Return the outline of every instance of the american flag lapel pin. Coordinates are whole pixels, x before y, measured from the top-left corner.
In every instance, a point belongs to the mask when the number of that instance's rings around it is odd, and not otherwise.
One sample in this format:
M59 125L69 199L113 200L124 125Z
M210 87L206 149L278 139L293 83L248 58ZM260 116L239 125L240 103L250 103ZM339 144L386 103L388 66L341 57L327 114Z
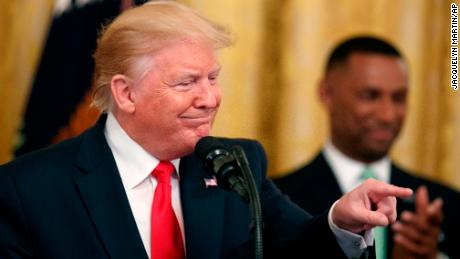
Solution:
M217 187L217 180L215 176L211 177L213 178L204 178L204 180L206 188L211 187Z

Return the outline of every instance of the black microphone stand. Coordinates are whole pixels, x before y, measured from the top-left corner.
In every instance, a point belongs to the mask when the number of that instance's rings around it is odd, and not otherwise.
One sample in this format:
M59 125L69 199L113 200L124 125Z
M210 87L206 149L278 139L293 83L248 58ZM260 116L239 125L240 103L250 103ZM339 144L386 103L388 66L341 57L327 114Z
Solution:
M238 146L234 146L231 150L231 152L236 160L243 174L247 188L249 199L249 203L251 210L254 229L255 256L255 259L263 259L263 226L262 213L259 196L257 190L255 182L246 156L242 147Z

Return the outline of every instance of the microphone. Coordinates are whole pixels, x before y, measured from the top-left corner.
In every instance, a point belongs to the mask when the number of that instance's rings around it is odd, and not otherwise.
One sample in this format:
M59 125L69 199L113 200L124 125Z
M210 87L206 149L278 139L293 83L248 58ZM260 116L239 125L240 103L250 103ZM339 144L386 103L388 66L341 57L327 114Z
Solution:
M195 152L207 169L214 173L219 184L223 189L233 190L237 193L247 202L249 201L249 196L247 191L247 187L237 161L233 155L224 147L218 139L210 136L208 136L200 139L195 147Z
M217 138L208 136L199 140L195 148L195 152L204 164L207 169L212 171L216 176L219 185L226 189L234 190L250 205L253 223L251 228L254 232L254 239L255 259L263 259L263 228L262 211L259 196L257 192L257 188L246 156L242 147L238 146L232 147L230 153Z

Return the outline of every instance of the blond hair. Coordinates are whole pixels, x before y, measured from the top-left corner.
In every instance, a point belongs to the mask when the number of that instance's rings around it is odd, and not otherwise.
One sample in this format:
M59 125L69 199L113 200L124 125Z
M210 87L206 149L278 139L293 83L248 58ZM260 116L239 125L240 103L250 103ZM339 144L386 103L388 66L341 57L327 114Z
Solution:
M112 77L119 73L132 78L138 78L147 71L150 63L145 61L147 57L156 51L174 42L185 39L198 39L207 41L213 45L215 49L227 47L233 44L229 33L224 27L205 18L192 9L173 1L152 1L141 6L132 8L122 13L109 25L103 31L97 42L97 48L93 56L95 61L95 68L93 82L93 105L103 112L110 110L113 103L110 87Z

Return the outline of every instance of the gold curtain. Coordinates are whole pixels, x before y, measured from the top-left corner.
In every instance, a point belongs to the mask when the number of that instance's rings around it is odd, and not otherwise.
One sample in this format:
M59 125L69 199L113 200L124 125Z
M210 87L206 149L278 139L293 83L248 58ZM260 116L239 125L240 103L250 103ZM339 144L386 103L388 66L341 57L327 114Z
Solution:
M17 134L22 118L22 113L27 100L30 86L42 48L49 23L53 6L53 0L30 0L26 1L0 1L0 111L0 164L12 159L14 146L18 143Z
M235 36L236 45L221 52L223 69L220 81L224 97L220 113L215 124L214 135L254 138L261 141L267 150L270 163L270 176L280 175L309 160L317 152L328 135L327 120L316 93L317 86L327 54L338 41L350 36L363 33L382 37L392 42L403 52L410 66L410 82L409 111L405 126L391 155L399 164L429 178L436 179L460 189L460 90L454 91L450 86L450 5L459 1L435 0L372 0L182 0L208 17L229 27ZM41 46L41 39L50 11L50 0L34 1L4 1L0 3L0 38L0 54L9 61L0 66L0 96L2 100L0 119L1 136L0 143L0 163L10 159L14 133L17 129L37 55L37 51ZM22 58L18 58L16 53L22 53Z

